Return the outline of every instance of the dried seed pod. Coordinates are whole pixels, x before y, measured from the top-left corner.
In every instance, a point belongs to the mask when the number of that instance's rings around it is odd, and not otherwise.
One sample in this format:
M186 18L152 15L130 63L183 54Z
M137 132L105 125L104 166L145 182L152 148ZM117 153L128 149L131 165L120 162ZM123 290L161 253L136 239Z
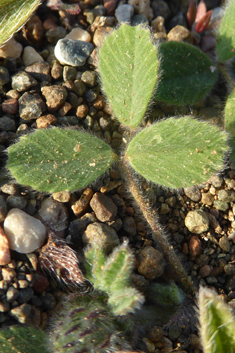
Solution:
M64 239L59 238L52 232L50 232L47 244L42 247L39 258L39 263L42 270L58 280L61 285L64 285L70 290L78 289L82 292L89 292L92 287L91 283L85 278L80 268L80 264L77 256L75 251L68 245Z

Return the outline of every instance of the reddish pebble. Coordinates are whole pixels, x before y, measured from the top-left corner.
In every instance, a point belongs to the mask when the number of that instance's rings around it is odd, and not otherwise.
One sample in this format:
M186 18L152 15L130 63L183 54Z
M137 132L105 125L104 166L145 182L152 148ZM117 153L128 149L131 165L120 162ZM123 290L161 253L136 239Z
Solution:
M2 104L2 110L6 113L12 114L16 114L18 110L18 100L13 98L12 98L5 100Z
M190 255L194 257L199 255L201 252L202 251L201 242L199 238L197 236L193 235L190 239L189 244L189 251Z
M49 282L45 276L39 271L37 271L36 274L36 279L34 283L33 288L36 292L41 293L48 287L50 283Z

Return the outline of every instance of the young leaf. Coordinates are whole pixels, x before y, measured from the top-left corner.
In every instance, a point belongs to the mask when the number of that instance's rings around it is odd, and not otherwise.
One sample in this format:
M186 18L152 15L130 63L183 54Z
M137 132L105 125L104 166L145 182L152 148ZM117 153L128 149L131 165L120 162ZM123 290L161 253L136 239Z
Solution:
M93 283L94 283L96 288L99 289L103 289L102 285L103 279L103 270L105 263L106 260L104 254L102 250L96 246L91 246L85 250L85 254L86 262L85 267L86 265L86 275L89 280Z
M120 315L120 316L129 314L130 312L134 312L135 310L140 308L140 307L144 302L144 296L136 289L132 287L126 287L124 288L114 292L109 296L108 303L112 308L113 313L116 315Z
M0 5L0 46L6 42L13 34L21 28L40 4L42 0L1 0Z
M210 175L221 168L223 164L223 156L228 147L226 141L226 134L214 126L205 122L200 122L191 118L186 116L178 119L170 118L148 127L135 136L127 148L126 156L132 166L136 171L147 179L159 184L172 188L177 188L191 186L198 183L204 182L209 179Z
M0 341L1 353L14 353L18 352L27 353L47 353L45 342L46 342L46 334L42 331L38 329L32 327L20 326L12 326L8 328L10 329L0 330Z
M166 43L162 43L158 48L158 55L160 59L160 66L159 70L161 79L160 78L155 97L158 100L170 104L178 105L195 104L207 95L215 83L217 78L217 71L209 57L201 51L191 45L185 43L171 41Z
M50 129L37 129L34 133L21 137L19 142L9 147L8 152L8 160L7 167L19 184L28 185L37 190L51 193L65 190L72 191L86 186L95 180L108 170L115 156L108 144L93 135L75 130L66 130L58 128Z
M234 334L235 330L235 321L233 316L228 306L220 299L216 296L209 290L205 288L201 288L199 292L199 317L201 330L201 334L203 349L203 353L231 353L235 352L235 338Z
M216 41L216 48L218 56L218 60L220 61L224 61L229 59L235 56L235 35L234 31L235 13L235 2L231 1L227 7L221 24L219 28L219 29Z
M134 127L138 125L142 119L154 90L156 84L158 64L156 51L156 47L151 43L149 30L141 28L140 26L132 27L126 24L122 24L117 31L113 31L111 35L105 38L104 43L99 52L99 68L104 90L110 102L116 117L122 123Z
M230 159L232 162L234 166L235 164L235 88L230 94L226 102L224 114L225 118L224 120L225 124L225 129L229 134L228 145L229 143L230 149Z

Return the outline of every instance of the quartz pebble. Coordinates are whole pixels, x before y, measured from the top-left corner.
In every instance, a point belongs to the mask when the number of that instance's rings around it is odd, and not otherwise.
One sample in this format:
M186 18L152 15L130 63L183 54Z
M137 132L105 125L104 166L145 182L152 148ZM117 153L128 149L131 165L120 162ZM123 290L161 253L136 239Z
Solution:
M120 243L119 239L115 230L109 226L101 223L95 222L95 223L88 225L88 226L86 230L83 234L82 239L85 245L91 244L94 245L94 244L104 251L106 253L110 253L114 248L120 244Z
M207 215L204 211L200 210L196 210L192 211L189 211L185 219L185 225L188 229L189 231L193 233L200 234L207 231L209 228L209 219Z
M46 229L44 225L37 219L29 215L23 211L14 207L13 209L9 211L6 218L4 222L4 230L7 237L9 241L10 249L18 251L20 253L28 253L32 252L42 246L45 239L46 233Z
M54 54L61 64L74 66L74 67L78 66L79 67L85 65L87 59L92 52L94 48L93 44L83 41L79 40L67 39L62 39L57 42L57 43L54 50Z
M6 265L10 263L11 259L9 244L8 238L6 236L1 226L0 228L0 266Z
M73 28L70 33L66 35L64 39L70 39L83 41L90 42L91 40L91 35L86 31L81 28Z
M134 13L134 7L132 5L126 4L122 4L124 5L119 5L115 11L115 15L119 23L130 23L131 21L131 19Z
M26 46L24 49L22 57L23 62L26 67L36 62L44 61L43 59L34 48L30 46Z
M23 48L21 44L17 42L16 41L14 38L11 38L9 41L0 48L0 57L5 58L11 57L16 59L19 58L22 52Z

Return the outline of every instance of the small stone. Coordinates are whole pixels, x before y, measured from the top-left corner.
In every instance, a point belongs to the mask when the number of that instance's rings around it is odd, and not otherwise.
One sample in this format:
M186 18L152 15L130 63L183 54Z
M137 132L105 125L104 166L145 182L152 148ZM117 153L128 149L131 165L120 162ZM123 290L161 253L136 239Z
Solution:
M19 287L20 289L24 289L28 287L29 286L29 282L27 280L23 279L19 279L18 282ZM20 304L24 303L23 302L21 300ZM29 301L27 300L25 301L24 302L25 302Z
M70 33L66 35L64 39L69 39L78 40L82 41L91 42L91 35L86 31L81 28L73 28Z
M211 266L210 266L206 264L207 265L202 266L199 271L199 275L203 278L209 276L211 272L212 269Z
M93 44L87 42L70 39L63 39L59 40L55 47L55 48L54 52L56 57L60 62L61 64L73 66L78 66L79 67L85 65L87 59L92 52L94 48Z
M89 224L85 232L83 233L82 238L84 244L87 245L89 244L96 245L106 253L110 253L114 248L120 244L120 242L117 234L114 229L105 224L104 224L96 222L92 224Z
M123 220L123 228L129 235L133 236L137 234L136 227L135 219L132 217L124 217Z
M131 21L131 19L134 14L134 7L132 5L126 4L122 4L124 5L119 5L115 11L115 16L117 19L119 23L130 23Z
M154 17L161 16L166 20L168 19L171 14L171 11L167 3L168 2L166 2L162 0L153 0L151 4L154 13Z
M7 214L7 206L4 198L1 194L0 197L0 222L3 222Z
M9 283L13 281L13 279L17 277L16 271L14 269L10 268L2 268L2 278L5 282Z
M8 69L2 66L0 66L0 85L4 85L10 81L10 75L8 70L6 70Z
M199 202L201 199L201 193L198 187L197 186L193 186L193 187L184 188L184 191L185 195L193 201L195 202Z
M128 4L133 6L137 14L144 14L148 20L152 20L154 16L153 13L153 11L150 5L150 0L128 0Z
M67 92L65 88L61 86L55 85L51 86L48 86L42 87L41 91L45 98L48 109L51 112L53 112L59 109L59 108L65 101L67 97Z
M2 300L1 302L0 300L0 312L8 312L10 310L10 306L8 302L6 300Z
M39 118L46 109L46 106L39 94L36 93L26 92L18 99L19 105L19 114L22 119L27 120L33 120Z
M57 80L61 78L62 78L63 74L63 68L59 63L58 61L55 61L53 64L51 71L51 75L53 79Z
M71 109L72 107L70 103L66 102L64 102L60 107L58 111L58 116L61 117L65 117Z
M11 255L10 252L9 243L8 239L5 234L2 227L0 227L0 266L6 265L10 263L11 259Z
M146 278L150 280L152 280L162 275L164 271L165 267L165 261L162 253L158 250L150 246L145 246L140 252L140 264L138 268L138 272Z
M62 192L57 192L52 194L53 199L59 202L65 203L69 202L70 198L70 192L68 191L60 191Z
M159 213L162 214L166 214L170 212L170 208L167 204L163 202L162 204L161 202L161 207Z
M82 194L78 201L75 202L71 207L75 216L79 217L80 216L84 214L87 210L89 206L90 201L93 195L93 192L91 188L87 188Z
M63 204L56 201L49 197L45 199L42 203L40 208L38 212L40 216L43 220L45 224L55 231L60 231L64 230L67 226L68 216L66 207Z
M0 57L5 58L11 57L16 59L20 57L23 49L23 46L19 43L13 38L12 37L9 41L0 48Z
M209 180L209 184L210 182L215 188L219 188L221 187L223 183L223 179L222 176L218 175L212 175Z
M7 216L4 222L4 230L7 237L9 241L10 249L18 251L20 253L28 253L32 252L42 246L45 239L46 233L46 229L44 225L40 221L21 210L14 208L8 212Z
M36 62L39 62L44 61L43 59L34 48L30 46L26 46L24 49L22 57L23 62L26 67Z
M33 297L34 293L33 289L32 288L21 288L19 291L19 296L17 301L19 304L23 304L29 302L32 297ZM24 283L21 279L21 283L23 284ZM28 287L28 282L27 285ZM27 282L26 280L25 282ZM24 287L24 285L22 286Z
M218 199L219 201L230 202L234 202L235 200L235 192L230 190L219 190L218 195Z
M193 42L193 36L190 30L189 30L183 26L179 25L178 25L171 29L167 36L167 37L169 41L186 42L192 44Z
M201 196L201 200L202 204L210 206L213 204L214 200L214 196L209 192L205 193L202 193Z
M165 202L168 206L173 207L175 206L176 202L177 201L175 196L174 196L167 198L165 201Z
M31 326L35 326L39 327L40 325L41 319L41 315L39 309L38 309L33 306L29 304L23 304L21 305L16 307L12 309L11 308L10 315L13 316L19 323L23 324L27 324Z
M5 113L12 114L16 114L18 110L18 100L13 98L9 98L11 99L6 99L2 104L2 109Z
M57 26L59 27L49 29L45 34L46 38L47 38L48 42L54 45L61 39L65 37L67 33L65 28L61 26Z
M159 32L166 33L166 30L164 24L165 21L163 17L161 16L157 16L151 23L151 27L153 28L154 32Z
M41 293L45 291L45 290L50 284L46 277L41 273L37 272L35 278L35 280L33 286L33 290L39 293Z
M199 255L201 253L202 249L201 242L199 238L197 236L193 235L190 239L189 244L189 251L190 255L194 257Z
M230 264L226 264L224 267L224 271L227 275L232 276L230 275L234 276L235 274L235 264L233 263L229 263Z
M45 82L49 82L51 81L51 77L50 72L51 71L49 63L42 61L44 62L38 62L34 63L29 66L26 67L25 71L31 75L34 78L42 82L45 81Z
M189 231L193 233L200 234L207 231L209 228L209 219L207 215L204 211L200 210L196 210L192 211L189 211L185 219L185 225L188 229Z
M112 32L113 28L111 27L98 27L95 32L93 38L93 43L98 47L100 47L102 45L104 38Z
M6 298L7 302L11 303L15 301L18 297L19 296L19 292L16 288L12 287L11 287L7 290L6 294Z
M76 68L68 66L64 66L63 73L63 78L65 82L68 81L74 81L76 77L77 73L77 72Z
M69 238L74 244L78 244L82 243L81 240L82 236L86 229L88 225L92 223L97 222L97 219L94 214L90 213L88 213L83 216L82 217L71 222L70 223L68 231L68 236Z
M49 128L47 127L54 124L58 121L57 120L55 116L51 114L47 114L47 115L42 116L36 120L37 129L38 128Z
M15 121L7 116L2 116L4 117L0 118L0 129L6 131L15 131L16 127Z
M109 197L101 193L97 192L93 196L90 202L90 205L93 210L94 211L97 218L98 219L102 222L113 221L117 214L117 207Z
M87 115L89 111L89 109L87 105L83 104L82 104L78 106L76 110L76 113L75 113L78 118L80 119L84 119Z
M96 78L97 76L95 71L94 71L87 70L82 73L81 79L87 86L92 87L96 85Z
M227 202L223 201L215 200L213 204L213 205L217 210L222 211L227 211L229 208L229 204Z
M28 90L36 85L37 85L37 81L29 74L23 71L20 71L12 77L12 85L13 89L17 90L18 92L22 92Z
M17 208L22 210L26 207L27 203L27 200L22 196L11 195L7 197L6 202L9 209L13 208Z
M227 236L224 236L220 238L219 241L219 245L223 251L228 252L230 251L230 244L228 239Z

